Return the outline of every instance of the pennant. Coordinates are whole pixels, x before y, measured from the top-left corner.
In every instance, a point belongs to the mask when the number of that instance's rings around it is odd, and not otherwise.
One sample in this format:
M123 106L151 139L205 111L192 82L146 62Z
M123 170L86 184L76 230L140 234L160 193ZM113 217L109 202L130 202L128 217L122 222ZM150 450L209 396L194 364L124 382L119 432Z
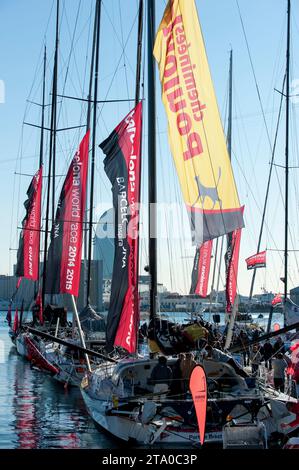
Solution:
M139 218L141 150L142 114L142 103L140 102L124 119L100 146L106 156L104 163L105 171L112 185L113 203L115 214L115 251L110 302L107 320L107 331L106 338L108 351L115 346L119 346L125 349L130 353L136 352L139 317L138 286L138 247L139 241L138 226Z
M17 259L16 276L23 277L35 281L37 281L39 277L39 256L40 240L41 218L41 206L42 184L42 166L34 176L27 191L28 198L25 202L26 214L22 224L22 231L20 235L19 245Z
M209 275L210 271L212 248L213 242L214 241L210 240L201 245L201 247L196 249L193 268L192 277L192 282L190 292L190 294L196 294L203 298L207 298Z
M82 241L83 225L86 201L86 187L88 167L89 139L90 131L88 131L80 144L79 148L71 162L60 196L51 235L51 240L48 255L46 278L45 292L49 294L56 294L65 293L78 297L80 284Z
M158 63L162 88L162 97L168 120L168 136L191 226L193 244L199 246L206 241L231 232L244 226L243 217L226 143L208 63L205 47L194 0L183 1L177 0L169 0L155 40L154 55Z
M206 375L204 370L202 366L197 365L193 370L191 374L189 387L191 392L196 412L197 419L199 431L200 441L202 446L204 444L205 436L206 417L207 407L207 382Z
M258 253L250 257L245 260L247 265L247 270L255 269L260 268L265 268L266 266L266 251L264 251L259 253Z
M227 251L225 255L226 279L226 312L231 313L235 301L237 290L237 282L238 272L239 256L241 236L242 229L238 229L233 232L229 234L227 238L228 242ZM244 207L242 207L242 214L244 210Z

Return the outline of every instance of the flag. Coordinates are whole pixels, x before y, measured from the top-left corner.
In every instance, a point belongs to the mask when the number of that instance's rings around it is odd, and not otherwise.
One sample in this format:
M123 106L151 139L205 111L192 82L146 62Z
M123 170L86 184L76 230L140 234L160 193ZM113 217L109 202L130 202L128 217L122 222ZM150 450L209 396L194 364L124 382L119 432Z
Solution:
M247 264L247 270L248 270L267 267L266 266L266 251L265 251L258 253L250 257L245 260Z
M142 103L140 102L124 119L100 146L105 154L104 167L112 186L113 204L115 214L115 251L112 280L110 303L107 319L107 330L106 334L107 350L111 350L115 346L119 346L131 353L136 353L139 319L138 284L138 252L139 236L138 232L140 193L141 143L142 121Z
M79 292L81 264L82 242L83 223L86 203L86 187L88 167L89 139L90 132L89 130L81 141L79 148L71 162L60 196L51 235L51 240L48 255L46 278L45 292L49 294L55 294L66 293L77 297Z
M193 370L191 374L190 381L190 389L192 396L196 413L199 431L201 445L204 445L205 435L206 418L207 406L207 382L206 375L204 370L202 366L197 365Z
M42 167L41 167L34 176L27 191L28 198L25 202L26 214L22 224L22 231L20 237L17 258L16 276L23 277L35 281L39 279L39 254L40 242L41 208L42 182Z
M208 285L210 269L211 261L211 257L213 241L209 240L196 249L193 268L192 277L192 281L191 285L190 294L196 294L203 298L207 297Z
M239 262L239 256L241 236L242 229L238 229L227 235L228 241L227 251L225 255L226 279L226 312L231 314L235 300L237 289L238 266ZM243 213L244 208L243 206L242 213Z
M43 316L43 311L42 298L41 291L39 290L36 298L35 301L36 308L38 309L38 316L40 324L43 325L44 321Z
M154 55L158 63L162 88L162 97L168 120L168 136L190 222L193 244L199 246L206 241L231 232L244 226L243 217L226 143L208 63L205 47L194 0L183 1L177 0L169 0L155 40Z

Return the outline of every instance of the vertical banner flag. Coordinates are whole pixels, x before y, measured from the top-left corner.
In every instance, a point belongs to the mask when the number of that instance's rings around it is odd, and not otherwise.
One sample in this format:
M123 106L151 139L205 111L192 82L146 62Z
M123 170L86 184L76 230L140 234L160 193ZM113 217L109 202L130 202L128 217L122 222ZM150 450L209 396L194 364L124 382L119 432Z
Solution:
M108 351L117 345L132 353L136 352L139 317L138 282L138 249L139 237L138 233L140 190L142 113L142 103L140 102L124 119L100 146L106 156L104 163L105 171L112 185L113 203L115 214L115 250L110 303L107 320L107 331L106 338Z
M81 142L78 150L73 158L68 171L60 196L51 235L51 241L48 254L45 293L52 294L66 293L77 297L79 292L80 280L83 224L86 200L86 187L88 167L89 139L90 131L88 131Z
M40 236L41 212L42 177L42 167L41 167L34 176L27 191L28 198L24 204L26 210L26 214L22 224L22 231L20 237L17 258L16 276L24 277L34 281L38 280L39 274L39 258Z
M231 314L235 300L237 289L238 266L239 262L239 253L240 249L241 233L242 229L238 229L227 235L228 241L227 251L225 255L226 279L226 312ZM242 214L243 216L244 207L242 209Z
M204 444L205 436L206 419L207 405L207 384L206 375L204 370L202 366L197 365L193 370L191 374L190 381L190 386L189 386L192 396L196 413L199 431L200 441L202 446Z
M168 132L170 144L191 226L193 244L200 245L206 241L231 232L244 226L243 218L221 121L198 17L194 0L183 1L177 0L169 0L156 37L154 55L158 63L162 88L162 97L168 120Z
M207 297L208 285L210 269L213 240L209 240L196 249L193 268L191 285L190 294L196 294L203 298Z
M248 270L267 267L266 266L266 251L265 251L258 253L250 257L245 260L247 265L247 270Z

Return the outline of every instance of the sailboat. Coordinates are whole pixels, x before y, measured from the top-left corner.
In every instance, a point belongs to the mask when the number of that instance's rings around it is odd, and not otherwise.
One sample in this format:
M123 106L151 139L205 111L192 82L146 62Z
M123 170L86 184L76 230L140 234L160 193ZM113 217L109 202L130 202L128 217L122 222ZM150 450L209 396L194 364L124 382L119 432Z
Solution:
M27 211L23 224L18 253L17 275L37 282L38 294L35 304L39 303L39 326L25 324L25 329L19 328L15 339L18 352L42 369L51 372L57 380L74 385L79 384L86 370L85 363L90 370L90 360L88 355L78 351L75 346L79 344L86 349L86 343L75 300L79 292L83 230L83 220L85 213L91 115L91 104L97 102L97 69L99 60L98 53L95 60L96 41L99 41L98 27L100 15L99 2L96 3L95 20L86 131L77 151L71 162L59 199L56 214L54 216L55 190L55 169L56 147L57 119L57 80L60 4L57 0L56 5L56 34L52 91L51 124L50 134L48 184L46 199L46 221L44 243L43 271L41 276L39 272L41 217L41 205L45 96L46 49L44 55L42 118L41 124L40 169L33 179L28 191L28 200L25 205ZM87 339L92 340L92 346L95 350L100 342L98 338L104 325L103 320L89 306L90 297L91 253L89 253L88 264L87 306L82 314ZM67 323L66 309L48 305L44 309L46 294L50 294L52 299L55 294L69 294L73 309L73 323L70 328ZM50 192L52 186L52 222L51 243L48 251L48 238L50 215ZM95 103L93 125L93 144L96 138L96 104ZM93 222L91 209L89 227L89 248L92 243L91 235ZM93 187L94 169L94 145L93 145L91 170L91 181ZM70 344L57 345L53 340L57 341L59 335ZM91 97L94 76L95 76L94 93L94 101ZM97 334L92 330L95 323L97 327ZM90 195L94 195L92 186Z
M168 2L154 45L155 17L155 0L147 0L148 37L148 120L149 204L156 204L155 125L155 67L153 57L153 50L159 65L163 99L169 121L169 137L191 226L194 244L198 245L228 233L240 230L243 226L242 208L239 202L223 133L194 1L172 0ZM130 235L127 230L120 241L116 232L116 249L115 266L117 274L113 281L107 329L107 351L117 359L115 364L105 361L85 377L81 386L82 395L90 415L97 424L119 439L145 444L177 443L191 445L200 443L193 400L189 393L174 395L155 391L151 378L158 361L157 357L138 355L136 346L138 313L132 287L136 281L136 269L131 269L129 281L124 284L123 280L129 273L122 274L121 263L127 268L126 246L123 242L131 243ZM268 389L266 398L264 391L244 373L240 375L227 360L206 358L203 350L196 350L197 360L203 367L207 376L208 388L208 408L206 430L206 442L222 443L223 430L229 435L235 425L248 434L252 429L262 437L257 446L266 447L268 434L280 430L280 418L291 415L284 404L293 400ZM101 146L106 156L105 165L108 169L107 174L112 184L114 201L121 188L126 207L130 206L128 184L134 173L127 173L123 148L134 149L134 141L124 134L138 128L138 103L135 108L119 125ZM158 334L156 323L157 281L157 243L154 211L150 218L152 225L149 238L149 272L151 277L150 300L150 319L155 340ZM168 356L168 366L173 369L177 361L176 357ZM210 175L211 181L204 180L203 174ZM125 155L137 154L128 150ZM202 79L205 86L200 86Z

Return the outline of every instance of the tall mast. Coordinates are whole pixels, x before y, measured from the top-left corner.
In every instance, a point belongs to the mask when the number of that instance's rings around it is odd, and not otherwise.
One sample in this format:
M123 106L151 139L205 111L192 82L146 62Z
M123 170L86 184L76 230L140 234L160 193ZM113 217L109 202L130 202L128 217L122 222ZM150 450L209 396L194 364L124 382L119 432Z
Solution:
M46 59L47 61L46 45L44 48L43 69L43 78L42 99L42 103L41 124L40 145L39 164L39 168L41 168L43 164L44 141L44 130L45 108L45 93L46 71ZM40 285L40 279L38 274L38 280L36 285L38 289ZM40 272L40 260L39 258L38 269L38 273L41 273ZM41 242L40 240L38 250L40 254L40 246Z
M90 129L91 115L92 95L94 72L95 52L96 48L97 30L98 8L98 1L96 4L94 21L93 36L92 48L90 70L90 78L89 83L88 102L87 113L86 128L86 133ZM84 223L84 305L88 304L87 288L88 280L88 234L89 232L87 228L88 212L88 208L86 207ZM86 188L86 193L88 190ZM87 184L88 186L88 179Z
M140 98L140 88L141 66L142 46L143 24L143 0L139 0L139 8L138 29L137 50L137 56L136 77L136 84L135 101L135 105L136 107L138 103Z
M42 100L42 104L41 125L40 146L39 162L39 166L40 168L43 164L43 160L44 142L44 129L45 109L45 93L46 73L46 62L47 58L46 45L44 48L43 69L43 79Z
M153 53L155 28L155 0L148 0L147 5L148 35L148 98L147 102L148 108L148 176L149 180L148 182L149 192L148 196L149 212L149 263L150 285L150 319L154 320L156 316L157 286L157 238L156 215L156 203L157 199L156 194L156 113L155 90L155 66Z
M285 170L285 246L284 255L285 259L284 276L284 302L286 302L288 291L288 233L289 191L289 120L290 114L289 110L290 92L290 42L291 20L291 2L292 1L288 0L288 15L287 38L286 68L286 135L285 158L286 165Z
M95 162L96 135L97 115L98 84L99 62L100 34L101 12L101 0L97 0L97 12L96 16L97 18L96 23L97 27L96 36L95 68L94 95L93 103L94 107L93 112L93 134L92 147L91 170L90 185L90 189L89 226L88 253L88 260L87 283L87 302L90 303L90 295L91 273L91 261L92 241L93 219L94 186Z
M51 127L52 131L53 149L53 158L52 181L52 224L54 223L55 215L55 187L56 161L56 145L57 123L57 91L58 69L58 59L59 37L59 10L60 0L57 0L56 28L55 53L54 63L53 86L52 107L54 115L53 118L53 122Z
M230 160L231 162L232 156L232 124L233 102L233 52L232 48L230 52L229 69L229 91L228 112L228 116L227 139L227 147ZM218 299L219 286L220 282L222 260L224 244L224 235L221 240L220 255L219 267L218 268L217 284L216 293L217 291L216 303ZM219 238L217 238L216 245L216 254L218 250ZM215 260L215 266L216 264L216 258Z
M55 180L54 175L51 174L52 168L55 169L55 165L53 165L53 160L54 148L56 152L56 142L54 146L54 142L56 141L56 113L57 91L57 66L58 54L59 32L59 0L57 0L56 25L56 41L55 45L54 68L53 75L52 92L51 115L51 129L50 134L49 155L48 184L47 192L46 213L45 233L44 244L43 272L42 293L42 305L44 305L45 297L46 272L47 264L48 237L49 227L50 196L51 186L51 176L53 176L53 181ZM54 223L54 219L55 215L54 210L54 202L53 202L52 209L52 223ZM53 201L54 201L54 190L53 192Z
M231 161L232 155L232 118L233 98L233 50L231 50L230 53L230 61L229 82L229 108L228 121L227 142L228 151L230 159Z

